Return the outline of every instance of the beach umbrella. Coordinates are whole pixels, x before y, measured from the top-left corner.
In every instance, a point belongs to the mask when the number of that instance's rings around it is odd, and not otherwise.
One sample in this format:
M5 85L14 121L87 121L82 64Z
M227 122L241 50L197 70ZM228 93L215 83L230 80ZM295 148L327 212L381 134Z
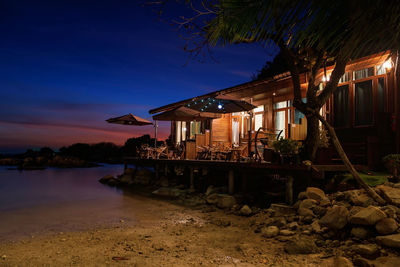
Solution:
M125 115L108 119L106 120L108 123L112 123L124 125L139 126L152 125L153 123L145 119L139 117L130 113ZM157 145L157 131L158 125L156 120L154 124L155 130L155 148Z
M249 111L257 107L246 101L241 100L226 96L219 96L203 98L204 99L197 99L193 100L185 105L185 107L202 112L219 113L225 114L226 113L240 112L245 111Z
M153 120L166 121L193 121L193 120L197 121L220 118L222 116L216 113L202 112L195 110L182 106L171 110L161 113L153 116Z
M153 124L153 123L147 120L134 115L130 113L125 115L108 119L106 120L108 123L112 123L126 125L140 126L149 125Z

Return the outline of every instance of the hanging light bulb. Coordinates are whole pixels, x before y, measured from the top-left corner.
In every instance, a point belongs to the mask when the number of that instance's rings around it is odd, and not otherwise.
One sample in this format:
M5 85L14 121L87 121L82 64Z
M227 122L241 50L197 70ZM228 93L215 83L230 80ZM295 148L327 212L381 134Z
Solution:
M218 109L222 109L224 107L220 104L218 104Z
M392 68L393 65L391 59L390 59L386 61L385 61L382 66L382 67L388 71Z

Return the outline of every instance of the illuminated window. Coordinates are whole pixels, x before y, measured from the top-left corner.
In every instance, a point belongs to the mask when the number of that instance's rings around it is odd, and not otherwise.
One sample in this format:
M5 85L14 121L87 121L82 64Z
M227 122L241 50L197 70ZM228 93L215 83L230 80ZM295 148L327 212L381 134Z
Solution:
M263 127L263 114L256 114L254 117L255 132L256 131L260 128Z
M264 110L264 105L261 105L256 108L252 110L254 111L252 112L263 112Z
M368 68L362 69L361 70L353 71L353 80L357 80L365 78L367 78L374 75L374 68L372 67Z

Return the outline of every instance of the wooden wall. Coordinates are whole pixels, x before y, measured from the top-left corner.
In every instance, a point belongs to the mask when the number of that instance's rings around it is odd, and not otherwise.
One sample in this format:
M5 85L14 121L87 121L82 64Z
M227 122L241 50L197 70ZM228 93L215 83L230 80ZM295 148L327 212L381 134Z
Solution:
M230 144L231 142L231 133L232 129L231 120L231 114L223 114L221 118L212 120L212 142L213 144L220 143L225 143Z

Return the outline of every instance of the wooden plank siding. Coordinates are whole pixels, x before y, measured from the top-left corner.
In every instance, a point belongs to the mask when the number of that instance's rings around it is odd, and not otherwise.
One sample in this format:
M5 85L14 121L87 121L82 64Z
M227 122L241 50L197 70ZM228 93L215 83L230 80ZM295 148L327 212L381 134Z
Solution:
M230 145L231 143L231 135L232 135L231 131L232 127L231 123L231 114L224 114L221 118L212 120L212 144L223 144Z

